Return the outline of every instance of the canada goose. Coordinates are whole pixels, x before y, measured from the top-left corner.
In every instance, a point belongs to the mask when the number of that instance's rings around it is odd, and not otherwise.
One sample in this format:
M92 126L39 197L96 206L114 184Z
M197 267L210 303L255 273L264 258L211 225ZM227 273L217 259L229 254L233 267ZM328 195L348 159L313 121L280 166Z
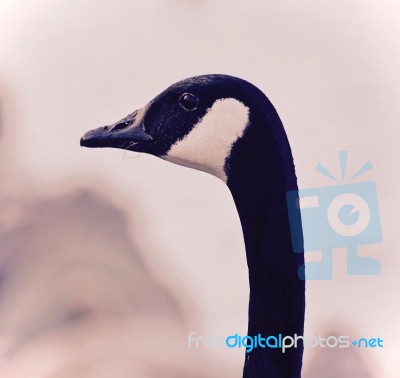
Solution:
M295 254L292 250L286 199L286 191L297 190L297 183L291 150L282 124L274 107L263 93L253 85L241 79L230 76L213 74L194 77L173 84L142 108L134 112L115 124L87 132L81 140L81 145L87 147L112 147L151 154L175 163L207 172L216 176L226 183L231 192L237 208L243 229L249 273L250 290L248 336L255 336L260 334L264 337L272 335L294 336L303 334L305 302L305 283L299 276L299 269L304 263L303 253ZM246 354L243 377L301 377L303 343L299 342L296 348L287 349L284 354L280 349L259 347Z

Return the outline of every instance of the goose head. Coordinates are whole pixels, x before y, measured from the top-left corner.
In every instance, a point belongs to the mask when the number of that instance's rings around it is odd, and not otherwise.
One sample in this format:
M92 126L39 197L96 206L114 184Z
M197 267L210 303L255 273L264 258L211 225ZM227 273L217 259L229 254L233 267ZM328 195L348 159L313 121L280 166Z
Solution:
M241 79L226 75L204 75L183 80L172 85L140 109L135 111L116 123L87 132L81 139L81 145L87 147L111 147L151 154L174 163L207 172L227 182L230 168L229 160L233 153L234 147L252 125L252 113L257 113L257 103L262 93L253 85Z

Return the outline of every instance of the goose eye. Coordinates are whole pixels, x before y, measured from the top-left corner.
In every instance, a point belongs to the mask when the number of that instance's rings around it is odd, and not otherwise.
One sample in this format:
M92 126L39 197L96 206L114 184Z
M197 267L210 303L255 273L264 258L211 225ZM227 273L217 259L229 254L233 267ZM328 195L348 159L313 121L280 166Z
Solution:
M185 93L180 97L179 101L179 105L185 109L186 110L192 110L196 109L199 101L197 97L194 95L189 93Z

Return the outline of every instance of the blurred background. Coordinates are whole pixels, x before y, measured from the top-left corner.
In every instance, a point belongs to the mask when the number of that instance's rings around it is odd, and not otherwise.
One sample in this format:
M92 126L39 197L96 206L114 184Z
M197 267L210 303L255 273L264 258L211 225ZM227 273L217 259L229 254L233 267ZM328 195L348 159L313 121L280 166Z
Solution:
M119 0L48 1L0 0L0 376L6 378L123 377L240 377L244 358L242 350L188 349L186 336L193 330L199 335L223 335L246 332L248 291L244 246L239 220L229 192L220 181L206 174L170 164L155 158L109 149L90 150L78 147L81 135L88 130L115 122L147 102L173 82L196 74L225 73L245 78L263 90L278 110L291 142L301 189L333 184L314 170L318 161L340 177L337 151L349 151L348 171L353 173L369 159L374 166L357 181L376 181L384 242L360 247L361 254L379 259L383 268L380 276L346 276L346 251L339 249L334 253L333 281L307 281L306 335L348 335L352 337L382 337L384 349L310 349L305 351L303 377L308 378L333 377L394 378L400 375L400 313L397 238L400 182L398 172L400 77L399 19L400 2L396 0L299 1Z

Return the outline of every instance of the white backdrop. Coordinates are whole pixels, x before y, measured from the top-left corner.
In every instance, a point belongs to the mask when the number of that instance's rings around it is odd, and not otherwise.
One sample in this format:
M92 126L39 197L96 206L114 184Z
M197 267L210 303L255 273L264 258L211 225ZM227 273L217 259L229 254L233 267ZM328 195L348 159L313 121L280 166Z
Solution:
M239 220L227 189L216 178L151 158L114 150L90 150L79 148L79 137L87 130L114 122L145 103L173 82L194 75L208 73L226 73L247 79L264 91L278 110L292 145L300 188L331 185L330 181L313 170L318 161L335 173L339 172L338 151L349 151L348 171L354 172L368 159L375 166L358 181L376 181L383 236L383 243L362 247L363 254L378 258L382 265L382 275L369 277L347 276L344 251L334 253L334 280L307 283L306 333L312 335L320 333L348 333L357 337L382 337L385 348L338 355L318 350L306 351L304 377L316 377L330 369L335 376L396 378L400 370L399 353L400 316L397 240L400 181L398 171L400 76L399 20L400 2L393 0L320 2L311 0L274 2L270 1L153 0L141 1L52 1L0 0L0 188L3 235L8 235L24 223L27 211L41 201L56 201L83 189L97 196L124 214L124 226L150 277L176 300L185 320L163 326L160 319L141 318L128 327L139 325L151 334L161 324L159 333L171 328L172 346L183 356L186 376L190 370L194 376L240 376L243 357L241 351L187 351L184 344L189 331L212 335L225 334L231 330L245 333L248 290L244 249ZM3 357L3 365L10 376L27 376L15 369L30 358L53 374L64 367L61 355L48 367L46 346L54 342L43 337L40 344L10 358ZM3 316L18 330L34 303L51 303L39 287L25 294L28 299L22 312L3 305ZM134 350L134 366L147 365L135 376L157 376L157 367L148 368L149 355L156 361L164 354L172 367L183 363L181 359L160 349L155 356L150 344L141 355ZM0 346L6 350L19 331L9 333L10 323L0 321ZM79 369L81 365L70 362L67 369ZM99 333L88 325L82 332ZM34 356L41 347L43 360ZM34 275L27 262L24 271ZM61 212L56 214L55 221L64 217ZM124 352L124 342L117 349Z

